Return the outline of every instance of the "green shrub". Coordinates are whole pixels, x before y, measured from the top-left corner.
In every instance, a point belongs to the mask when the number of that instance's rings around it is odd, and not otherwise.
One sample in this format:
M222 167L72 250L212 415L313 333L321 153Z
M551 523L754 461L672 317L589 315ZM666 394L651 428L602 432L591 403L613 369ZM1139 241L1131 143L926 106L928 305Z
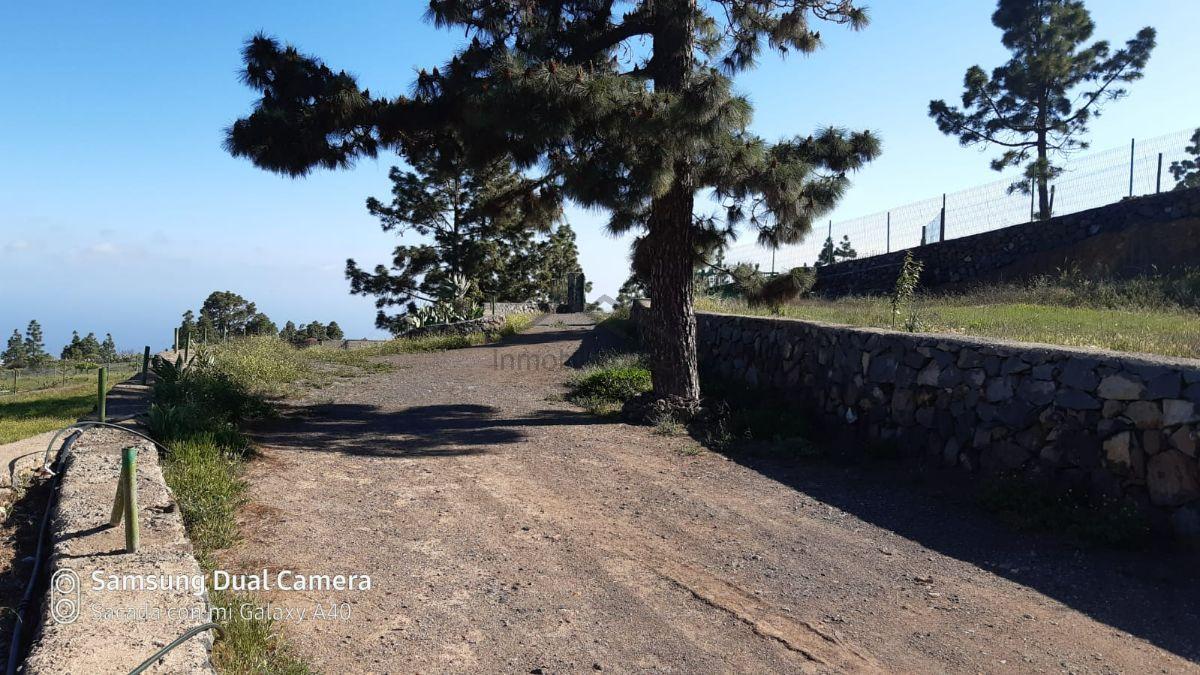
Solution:
M578 403L585 401L589 402L622 403L652 389L650 372L637 355L618 355L604 358L573 376L568 383L570 391L568 399Z
M240 463L237 456L223 447L220 439L213 435L201 434L186 440L173 442L163 464L164 477L176 495L185 524L198 554L208 559L212 552L232 545L237 540L236 510L242 502L245 485L240 476Z

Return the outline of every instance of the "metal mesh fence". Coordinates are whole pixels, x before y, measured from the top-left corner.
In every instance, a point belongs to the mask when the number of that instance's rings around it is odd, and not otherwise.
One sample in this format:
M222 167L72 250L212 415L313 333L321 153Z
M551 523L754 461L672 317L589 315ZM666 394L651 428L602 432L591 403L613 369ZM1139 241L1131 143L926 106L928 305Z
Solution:
M0 369L0 397L8 396L13 394L89 384L95 384L97 367L103 366L107 368L110 382L118 382L140 371L140 363L132 361L118 362L80 366L71 362L59 362L47 367L38 368Z
M886 211L816 227L802 244L784 247L775 252L752 243L734 245L726 254L726 261L756 264L763 270L783 271L797 266L814 264L828 236L837 244L847 236L860 258L900 250L938 241L942 238L942 209L945 204L944 238L953 239L1032 221L1034 208L1033 197L1027 193L1009 191L1015 178L1002 180L896 207ZM1168 169L1171 163L1189 157L1185 149L1195 129L1188 129L1157 137L1135 141L1129 146L1069 158L1062 175L1053 181L1052 215L1059 216L1111 204L1124 198L1171 190L1176 184Z

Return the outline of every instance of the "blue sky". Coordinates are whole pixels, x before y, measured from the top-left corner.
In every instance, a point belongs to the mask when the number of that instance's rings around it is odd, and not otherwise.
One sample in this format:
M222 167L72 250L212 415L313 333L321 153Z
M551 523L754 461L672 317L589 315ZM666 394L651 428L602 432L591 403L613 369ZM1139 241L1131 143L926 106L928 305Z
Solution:
M321 172L297 181L265 173L221 150L223 128L248 110L254 95L237 81L241 43L262 29L357 75L375 93L405 92L416 69L445 61L460 37L423 23L421 1L388 2L8 3L0 13L0 92L0 330L6 334L35 317L45 326L48 346L57 351L73 330L111 332L122 349L165 346L182 310L197 307L210 290L236 290L278 321L337 320L351 336L374 336L372 301L349 295L342 271L347 256L369 265L387 261L396 237L383 234L362 205L368 195L386 196L391 156L361 162L350 172ZM736 86L756 104L754 130L768 138L788 137L829 123L874 130L883 137L884 155L860 174L833 219L848 218L996 179L984 155L940 134L925 113L930 98L957 98L964 69L976 63L990 69L1006 57L989 17L994 3L983 1L875 0L871 26L859 34L828 27L825 50L805 58L765 58L761 68L740 77ZM1145 24L1159 28L1159 44L1143 80L1094 124L1090 139L1096 149L1126 145L1130 136L1149 137L1200 125L1200 87L1196 87L1195 27L1200 24L1200 4L1192 0L1161 0L1151 3L1091 0L1098 37L1121 43ZM582 263L598 294L614 294L627 273L627 242L603 233L604 215L571 208L567 216L579 234Z

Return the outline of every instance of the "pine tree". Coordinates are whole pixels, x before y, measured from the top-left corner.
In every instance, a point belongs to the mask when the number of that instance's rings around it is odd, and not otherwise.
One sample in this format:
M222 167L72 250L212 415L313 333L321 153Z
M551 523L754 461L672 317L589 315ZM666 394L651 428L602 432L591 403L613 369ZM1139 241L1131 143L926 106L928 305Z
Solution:
M623 3L553 0L531 3L506 0L430 0L429 15L435 24L467 34L465 45L444 68L418 74L413 97L375 98L352 77L260 34L246 46L244 81L263 94L254 111L230 127L226 147L261 167L295 177L318 167L343 168L359 156L374 156L382 149L412 153L448 124L464 142L466 154L477 165L510 157L549 198L569 197L586 207L607 210L610 230L619 233L641 228L652 303L647 334L654 390L660 411L695 411L699 398L692 284L698 240L712 233L727 235L740 225L772 229L776 241L798 240L838 201L848 184L847 174L878 154L878 140L868 132L848 133L835 128L771 144L748 131L752 105L733 91L733 74L752 68L762 50L810 52L821 46L818 22L864 27L867 13L849 0L635 0ZM713 193L721 204L715 213L696 214L696 195Z
M395 247L390 270L378 265L372 273L362 269L353 259L347 261L346 274L351 284L351 293L376 296L378 328L395 329L401 317L384 312L387 307L409 305L410 312L416 302L437 302L440 291L455 277L464 277L476 291L489 297L513 294L507 268L512 258L528 253L526 236L548 227L558 213L557 204L544 208L540 200L529 198L528 183L506 160L498 160L479 167L470 166L456 142L447 141L447 146L422 152L413 159L413 171L391 168L392 200L386 205L374 197L367 200L368 211L379 219L384 232L409 233L428 238L428 243Z
M14 329L12 335L8 338L7 347L0 356L2 358L4 367L10 369L24 368L27 367L27 356L24 342L19 331L20 330Z
M1179 190L1196 187L1200 187L1200 128L1197 128L1191 137L1191 145L1185 148L1186 152L1193 156L1189 159L1174 161L1170 166L1170 171L1177 183L1174 189Z
M115 343L111 334L107 332L105 340L101 344L99 348L99 360L103 362L113 362L117 360L118 356L118 352Z
M838 262L851 259L857 258L857 252L852 246L848 235L843 235L843 237L834 253L835 257Z
M228 291L215 291L206 298L200 310L201 323L212 326L215 335L209 335L210 339L222 339L246 334L248 322L257 314L255 303L248 301L238 294Z
M90 332L80 341L80 359L96 361L102 360L102 346L96 337L94 333Z
M245 334L255 336L273 336L278 333L278 329L275 323L264 313L256 313L247 321L245 329Z
M331 321L326 328L326 335L328 339L335 340L341 340L345 338L344 333L336 321Z
M279 337L286 342L294 344L298 342L299 337L299 333L293 321L287 321L284 327L280 332Z
M51 357L45 350L44 338L42 329L39 323L35 320L31 320L27 327L24 342L25 357L29 367L34 368L44 365L49 361Z
M194 342L201 340L202 338L198 331L194 313L189 309L183 313L181 323L179 327L179 337L181 344L185 341Z
M77 331L73 331L71 340L62 350L60 356L61 360L81 360L84 358L82 350L82 345L81 340Z
M1121 85L1140 79L1155 44L1156 30L1146 26L1121 49L1113 51L1105 40L1083 46L1091 39L1095 26L1082 0L1000 0L991 22L1003 32L1002 43L1014 54L1009 61L993 70L990 78L980 66L973 66L965 73L962 111L941 100L930 101L929 113L943 133L957 136L962 145L998 145L1004 152L990 164L995 171L1026 163L1024 180L1015 182L1009 190L1028 193L1031 181L1036 184L1040 219L1050 218L1049 183L1063 171L1051 158L1089 145L1081 138L1092 118L1099 115L1105 103L1122 98L1127 92Z
M837 262L836 251L832 237L831 236L826 239L815 263L816 267L832 265Z

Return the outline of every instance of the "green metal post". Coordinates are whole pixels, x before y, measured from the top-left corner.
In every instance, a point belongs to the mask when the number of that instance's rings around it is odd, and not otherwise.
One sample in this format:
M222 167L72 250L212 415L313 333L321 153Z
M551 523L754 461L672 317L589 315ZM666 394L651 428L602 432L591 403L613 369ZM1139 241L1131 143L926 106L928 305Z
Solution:
M141 383L144 387L148 382L148 370L150 358L150 347L145 345L144 349L141 379Z
M107 367L100 367L98 371L98 382L97 399L98 418L100 422L106 422L106 405L107 383Z
M114 527L120 523L124 513L125 494L124 463L119 477L116 495L110 517L110 526Z
M126 553L132 553L137 552L140 542L140 535L138 519L138 510L136 470L137 447L127 447L123 449L122 464L122 481L126 543Z

